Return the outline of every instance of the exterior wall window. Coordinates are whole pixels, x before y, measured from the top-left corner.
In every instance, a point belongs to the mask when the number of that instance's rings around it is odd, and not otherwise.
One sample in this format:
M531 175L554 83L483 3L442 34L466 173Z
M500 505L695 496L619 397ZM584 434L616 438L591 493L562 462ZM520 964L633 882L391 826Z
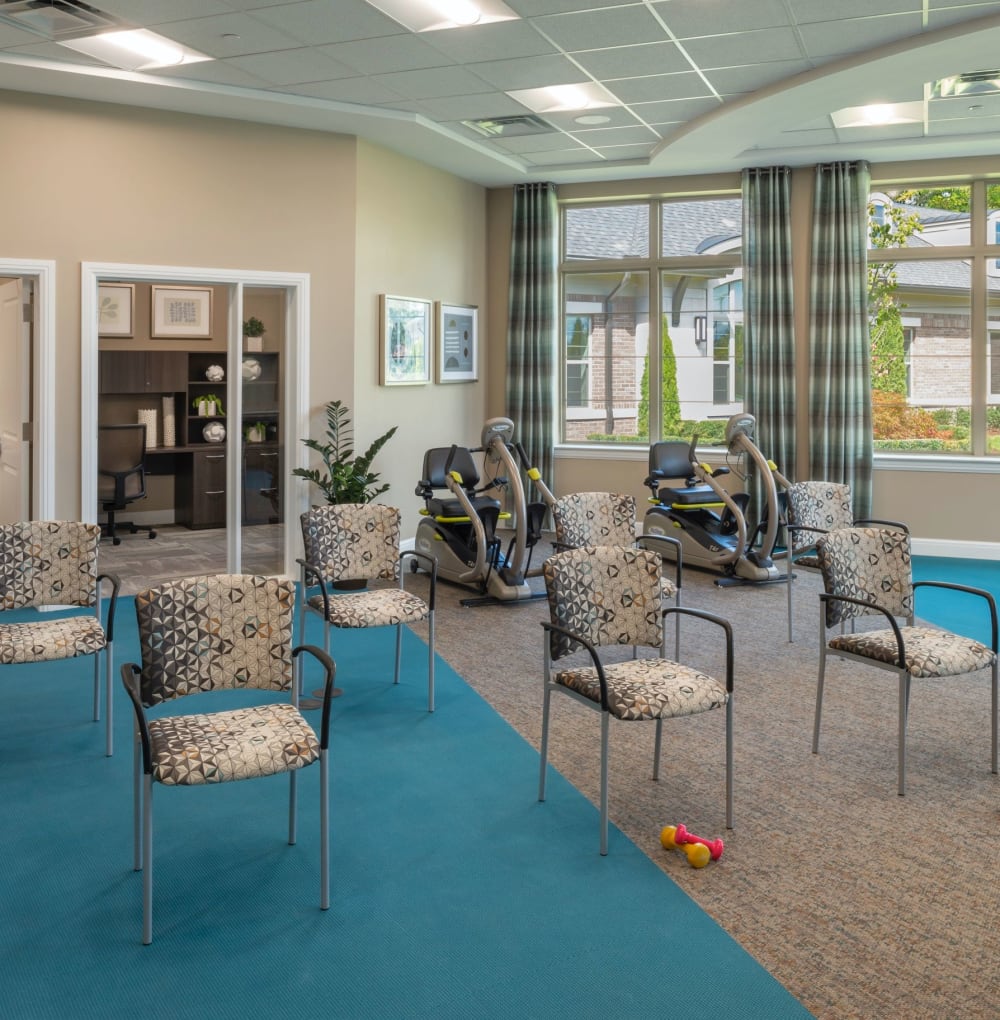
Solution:
M873 424L875 451L984 454L1000 452L1000 419L984 402L973 376L988 368L991 392L1000 379L993 376L993 343L986 323L973 315L985 295L988 308L1000 303L1000 279L995 270L1000 252L1000 236L992 229L984 242L975 243L971 233L972 202L985 202L986 187L897 188L872 194L870 199L869 316L871 347ZM1000 307L995 307L988 318L1000 318ZM875 214L881 206L881 222Z
M726 198L563 207L563 246L561 266L562 309L565 325L561 437L564 442L648 444L661 438L690 438L696 431L705 442L721 441L725 418L741 409L743 392L741 244L742 200ZM588 325L588 351L583 355L577 321ZM659 238L659 252L649 252L649 237ZM585 364L587 387L581 380Z

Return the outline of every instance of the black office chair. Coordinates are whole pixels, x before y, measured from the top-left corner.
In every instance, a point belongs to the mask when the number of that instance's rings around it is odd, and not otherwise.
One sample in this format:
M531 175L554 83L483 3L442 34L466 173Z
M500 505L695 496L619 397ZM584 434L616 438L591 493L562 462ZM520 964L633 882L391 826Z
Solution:
M132 534L147 530L150 540L157 534L152 527L138 525L133 522L116 521L115 515L132 503L145 497L145 482L146 424L99 425L98 474L98 497L103 511L107 513L107 522L101 528L117 547L121 542L116 529L127 527Z

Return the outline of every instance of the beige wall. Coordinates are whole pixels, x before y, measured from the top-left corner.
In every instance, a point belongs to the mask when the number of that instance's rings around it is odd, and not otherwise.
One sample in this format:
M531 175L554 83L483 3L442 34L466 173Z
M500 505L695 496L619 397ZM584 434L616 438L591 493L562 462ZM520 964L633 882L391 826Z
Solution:
M413 491L421 474L424 451L432 446L477 445L486 406L485 396L491 361L488 354L497 341L490 325L485 273L485 189L379 147L358 142L356 268L356 305L353 334L355 357L353 365L357 446L361 449L393 424L399 431L381 451L373 467L392 487L383 498L403 510L403 536L412 538L422 504ZM432 381L424 386L379 386L379 294L387 294L478 306L480 317L479 382L443 385L436 383L436 365L432 367ZM350 333L350 322L343 322L340 331Z
M0 251L4 257L56 260L57 421L56 514L75 518L79 507L80 262L90 261L309 273L311 278L310 405L314 436L324 428L323 403L340 398L354 408L359 446L395 423L401 430L375 465L393 485L390 496L415 519L418 500L413 493L426 445L473 441L484 413L484 383L388 390L377 385L377 294L391 292L486 306L484 189L344 136L187 115L0 92L0 132L8 158L0 162L0 186L7 198Z
M956 474L952 471L880 469L876 463L873 493L873 515L907 522L917 539L982 543L1000 541L989 508L1000 502L1000 474L977 472ZM648 494L642 483L647 473L646 458L619 451L613 456L584 457L560 454L556 461L552 489L558 495L573 491L604 490L631 492L643 501ZM813 169L797 168L793 174L793 235L796 303L797 393L808 392L808 269ZM739 188L739 177L730 174L692 178L655 179L613 183L560 185L560 199L615 198L715 193ZM511 189L492 189L489 194L489 284L493 331L506 334L506 302L510 231ZM989 159L886 164L872 167L873 180L912 182L996 173ZM800 398L796 408L798 426L797 465L779 466L790 478L802 477L808 461L808 403ZM490 400L502 402L502 384L498 378L491 379ZM497 372L504 371L503 361L497 362Z

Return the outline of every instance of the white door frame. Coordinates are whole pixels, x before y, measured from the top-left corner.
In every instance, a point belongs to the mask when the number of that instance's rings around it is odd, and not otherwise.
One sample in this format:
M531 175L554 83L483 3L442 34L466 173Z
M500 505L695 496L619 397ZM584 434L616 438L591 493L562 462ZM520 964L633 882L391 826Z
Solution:
M196 285L227 285L233 287L233 298L229 303L228 339L242 335L244 286L284 288L289 296L286 305L286 371L284 375L283 453L284 481L291 478L292 468L306 466L305 448L296 438L308 434L309 344L310 274L212 268L85 262L81 266L81 521L97 520L98 350L98 284L103 280L181 283ZM241 564L240 516L242 480L237 448L242 439L240 428L227 431L227 560L232 571L239 572ZM305 493L286 485L284 544L284 575L294 577L299 537L290 525L305 508ZM241 377L241 352L238 344L228 342L227 376L238 381ZM241 387L235 386L230 412L236 421L241 420Z
M32 373L33 429L31 460L33 514L39 520L52 519L55 513L55 302L56 261L52 260L1 258L0 275L31 278L35 284L35 312Z

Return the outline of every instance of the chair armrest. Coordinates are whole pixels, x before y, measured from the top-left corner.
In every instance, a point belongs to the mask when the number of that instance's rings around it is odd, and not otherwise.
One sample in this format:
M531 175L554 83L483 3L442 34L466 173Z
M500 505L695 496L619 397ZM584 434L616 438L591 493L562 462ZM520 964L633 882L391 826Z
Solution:
M725 636L726 658L726 688L728 693L733 693L734 675L734 660L732 627L728 620L718 615L708 611L685 607L674 606L663 609L662 613L664 620L670 614L681 614L703 619L715 624L723 629Z
M542 620L541 625L547 633L559 633L583 647L589 654L598 676L601 693L601 706L603 711L609 711L606 675L596 647L585 638L563 626Z
M905 669L905 646L901 631L895 617L885 609L874 602L853 597L838 595L830 593L820 593L821 604L832 601L846 602L874 610L886 617L894 633L897 645L898 660L896 664L898 668Z
M891 520L871 518L860 518L853 522L854 526L871 525L879 525L896 529L909 535L909 528L905 523L897 521Z
M313 656L323 667L325 673L324 692L321 720L320 745L323 750L327 750L329 743L330 709L333 693L336 668L334 661L323 649L313 645L299 645L292 650L293 661L301 652L306 652Z
M920 587L934 587L962 592L979 596L987 601L991 619L991 647L994 654L998 654L998 618L995 598L990 592L979 588L948 582L925 580L912 582L914 590Z
M320 570L315 566L303 558L297 558L296 562L302 567L303 601L305 601L307 587L319 585L324 605L324 617L329 619L329 596L324 578ZM311 576L315 577L315 582L311 585L307 579Z
M106 572L97 575L97 605L96 609L98 617L100 617L101 589L101 583L106 580L111 583L112 589L109 604L107 622L105 628L107 642L113 641L114 618L116 613L117 601L121 585L120 577L115 573Z
M656 551L655 547L657 543L665 543L673 547L673 553L675 560L675 583L679 592L682 581L682 545L680 540L671 536L659 535L644 535L637 538L636 545L640 548ZM661 552L661 560L665 558Z
M407 558L413 558L426 565L430 578L430 584L428 604L432 612L435 606L438 563L433 556L413 550L404 550L398 558L401 565ZM400 587L404 587L404 577L405 571L400 569Z
M121 678L126 691L134 707L137 725L141 743L143 763L143 771L146 775L151 773L151 745L147 721L139 687L140 667L134 663L126 663L121 666Z

